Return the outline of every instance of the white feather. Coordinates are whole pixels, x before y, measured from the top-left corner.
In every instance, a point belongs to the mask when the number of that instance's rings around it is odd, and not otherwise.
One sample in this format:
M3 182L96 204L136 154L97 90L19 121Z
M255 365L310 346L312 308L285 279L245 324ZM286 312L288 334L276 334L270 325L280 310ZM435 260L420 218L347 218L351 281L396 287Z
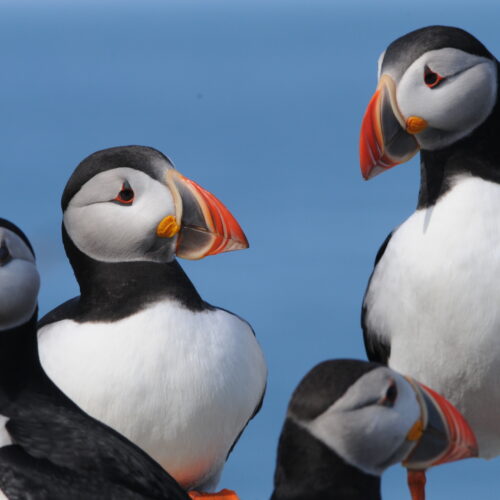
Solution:
M9 419L9 418L3 415L0 415L0 448L6 446L13 444L12 438L6 428L6 425Z
M238 317L219 309L194 313L172 301L163 301L125 319L111 323L79 323L67 320L48 325L39 331L39 347L42 364L47 373L61 389L87 412L121 432L149 453L185 486L216 480L232 444L256 408L266 383L267 371L262 352L249 325Z
M407 380L400 375L385 367L381 367L369 372L362 376L333 404L327 410L310 422L298 422L317 438L334 451L348 463L370 474L379 475L390 465L403 460L410 450L406 437L410 429L420 417L420 409L415 392ZM388 386L393 380L396 384L398 393L394 406L387 407L376 403L378 397L382 399Z
M481 456L490 457L500 454L500 327L500 185L473 177L458 177L453 188L438 201L434 207L417 211L396 230L375 270L366 298L368 328L390 341L391 351L389 365L399 372L410 375L441 393L459 408L471 425L478 438Z
M175 215L175 207L171 192L165 185L141 171L126 167L121 167L104 171L97 174L84 184L71 200L64 214L64 225L73 242L82 252L99 261L114 262L149 260L164 262L171 260L176 237L163 239L163 251L150 252L158 241L156 229L161 220L168 215ZM128 182L134 193L133 203L129 205L118 204L113 201L121 190L124 182Z
M429 128L418 134L417 139L422 149L432 150L442 148L468 135L490 115L497 98L497 78L496 61L470 54L455 48L444 48L437 50L428 51L416 60L406 71L397 85L397 101L399 109L405 119L411 116L423 117L428 123ZM436 88L429 88L424 81L425 66L445 78ZM387 73L391 74L390 68Z

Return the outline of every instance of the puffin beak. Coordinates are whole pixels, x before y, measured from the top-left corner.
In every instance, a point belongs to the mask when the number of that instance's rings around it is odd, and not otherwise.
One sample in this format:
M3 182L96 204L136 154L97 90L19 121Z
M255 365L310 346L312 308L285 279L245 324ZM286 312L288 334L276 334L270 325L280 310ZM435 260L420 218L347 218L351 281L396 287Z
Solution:
M428 126L426 121L418 117L411 117L406 121L398 108L396 98L396 85L393 79L387 74L382 74L377 89L369 103L362 121L360 137L360 164L363 177L367 180L396 165L407 161L416 154L419 149L419 144L413 135L424 130Z
M424 470L432 466L440 464L478 456L478 446L474 433L460 412L446 399L428 387L408 378L415 391L421 410L421 416L407 435L407 440L417 442L402 464L410 470Z
M172 221L167 218L160 222L156 232L161 236L162 231L168 237L178 233L176 255L186 259L194 260L224 252L248 248L249 244L239 224L226 207L212 194L194 182L185 177L173 168L167 171L167 184L173 195L176 208L176 220Z

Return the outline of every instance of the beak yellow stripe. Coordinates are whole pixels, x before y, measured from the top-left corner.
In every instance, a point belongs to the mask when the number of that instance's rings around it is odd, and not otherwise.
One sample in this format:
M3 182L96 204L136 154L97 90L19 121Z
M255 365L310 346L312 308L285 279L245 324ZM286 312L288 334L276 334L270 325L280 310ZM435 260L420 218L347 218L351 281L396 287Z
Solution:
M416 441L420 439L424 431L422 419L418 419L414 424L407 434L406 439L409 441Z

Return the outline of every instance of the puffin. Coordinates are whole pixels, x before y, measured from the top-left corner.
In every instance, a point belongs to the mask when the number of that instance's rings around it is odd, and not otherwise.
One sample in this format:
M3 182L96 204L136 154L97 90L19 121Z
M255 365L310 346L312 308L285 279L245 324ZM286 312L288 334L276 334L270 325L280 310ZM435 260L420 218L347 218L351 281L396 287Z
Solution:
M40 364L37 348L37 299L40 282L32 246L23 232L10 221L0 218L0 498L19 498L64 500L89 498L104 499L152 499L189 500L189 496L163 468L136 446L112 429L90 417L62 393L46 375Z
M273 491L271 500L380 500L381 475L386 468L399 462L417 474L432 466L477 455L477 445L473 432L457 409L436 392L413 379L402 375L382 364L352 359L336 359L322 362L316 366L303 378L292 395L279 441ZM423 498L423 484L417 481L409 484L413 499Z
M368 359L383 363L430 386L452 402L463 414L472 427L478 440L480 457L489 458L500 455L500 386L497 382L500 378L500 242L500 111L498 99L498 61L480 41L463 29L443 26L430 26L409 33L391 43L379 59L378 86L362 120L360 143L360 159L362 175L366 180L410 159L420 151L420 187L416 211L389 234L376 256L375 263L363 300L361 321Z
M62 195L62 234L65 250L80 288L80 295L52 310L39 322L38 339L41 364L48 375L59 388L89 414L120 432L154 458L187 490L206 493L214 491L227 458L250 419L260 410L266 386L267 366L251 325L239 316L204 301L175 258L195 259L249 247L243 230L229 211L215 196L176 170L168 158L156 149L143 146L121 146L95 152L81 162L70 177ZM223 489L222 498L232 498Z

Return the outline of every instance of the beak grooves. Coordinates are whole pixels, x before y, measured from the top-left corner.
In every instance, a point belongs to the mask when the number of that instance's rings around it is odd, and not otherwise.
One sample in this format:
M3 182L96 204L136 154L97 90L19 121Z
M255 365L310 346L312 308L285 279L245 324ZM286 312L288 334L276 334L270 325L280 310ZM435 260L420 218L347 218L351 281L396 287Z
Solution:
M420 149L417 141L410 131L415 134L424 129L428 125L421 117L411 117L409 130L402 115L397 106L396 93L396 85L393 79L385 73L380 79L378 87L368 105L361 125L360 142L360 164L363 177L369 179L382 172L408 160Z
M195 182L187 178L174 169L170 169L167 173L167 183L173 194L177 216L181 228L178 236L176 254L180 257L193 260L220 253L247 248L249 244L243 231L234 217L221 201L211 193Z

